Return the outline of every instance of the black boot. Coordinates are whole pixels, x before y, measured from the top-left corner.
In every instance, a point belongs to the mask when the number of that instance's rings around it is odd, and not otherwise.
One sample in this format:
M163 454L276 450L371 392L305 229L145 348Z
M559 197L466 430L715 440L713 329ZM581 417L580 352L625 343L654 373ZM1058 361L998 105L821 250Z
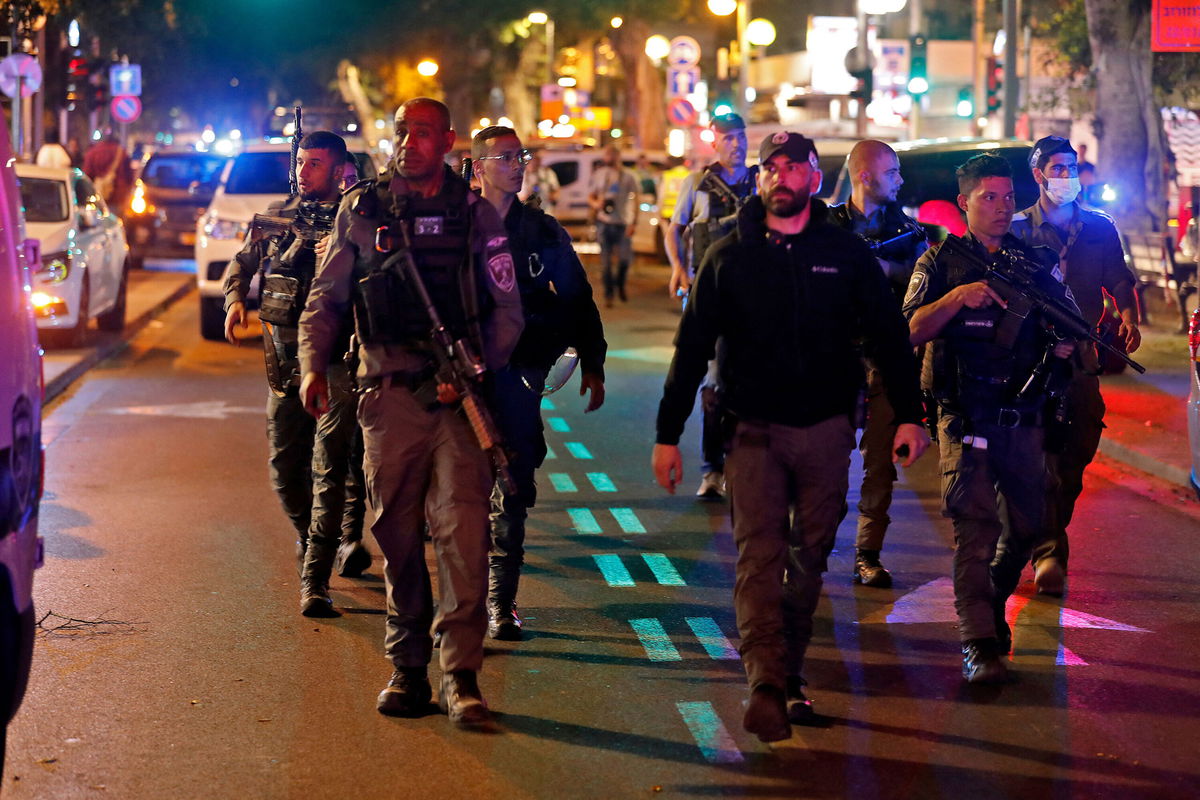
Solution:
M963 661L962 671L965 681L974 684L996 684L1005 683L1008 678L1008 672L1000 651L1000 645L995 637L968 640L962 645Z
M488 619L488 637L504 641L518 641L522 639L522 621L518 615L515 599L519 582L519 567L493 558L490 563L489 588L487 603Z
M360 539L343 538L338 548L333 567L339 576L349 578L359 578L370 566L372 562L372 555Z
M462 670L444 674L442 679L439 697L439 706L443 712L447 714L451 722L464 727L482 726L490 720L490 713L478 687L476 672L469 670Z
M784 740L791 737L791 728L786 707L784 690L779 687L768 684L760 684L753 689L743 719L743 726L746 731L755 734L762 742L770 742Z
M307 617L330 618L342 616L335 608L329 595L329 581L336 552L336 548L328 543L314 538L309 541L301 576L300 602L302 615Z
M420 716L428 710L432 695L432 691L425 667L404 667L396 668L388 684L377 698L377 711L388 716L411 717Z
M853 574L853 581L869 587L886 588L892 586L892 579L889 571L884 568L879 559L879 550L857 550Z
M297 574L302 576L306 552L308 545L308 541L306 537L297 538L295 550Z

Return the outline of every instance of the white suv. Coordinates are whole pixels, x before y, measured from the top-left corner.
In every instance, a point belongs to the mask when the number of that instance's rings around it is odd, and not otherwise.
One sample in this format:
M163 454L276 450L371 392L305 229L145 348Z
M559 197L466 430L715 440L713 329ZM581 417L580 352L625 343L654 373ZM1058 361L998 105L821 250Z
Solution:
M224 321L222 279L228 263L241 248L254 214L264 212L272 202L286 200L289 188L290 142L252 144L226 165L210 206L197 222L195 256L199 294L201 335L207 339L221 341L224 337ZM348 143L358 163L361 177L368 178L376 175L373 163L361 148Z

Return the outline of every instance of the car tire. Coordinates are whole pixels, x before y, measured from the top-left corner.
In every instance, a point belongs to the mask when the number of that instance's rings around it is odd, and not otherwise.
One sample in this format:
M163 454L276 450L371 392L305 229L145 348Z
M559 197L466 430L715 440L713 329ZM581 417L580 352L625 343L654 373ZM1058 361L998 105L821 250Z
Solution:
M204 339L214 341L224 341L225 314L222 298L200 297L200 324L201 334Z
M97 324L100 331L119 332L124 330L126 322L128 279L130 265L128 259L122 269L122 274L116 301L111 309L97 316Z
M90 293L88 277L85 271L82 281L79 299L79 310L76 323L73 327L66 329L51 329L39 331L42 343L49 348L76 349L84 347L87 343L89 318L87 312L90 300Z

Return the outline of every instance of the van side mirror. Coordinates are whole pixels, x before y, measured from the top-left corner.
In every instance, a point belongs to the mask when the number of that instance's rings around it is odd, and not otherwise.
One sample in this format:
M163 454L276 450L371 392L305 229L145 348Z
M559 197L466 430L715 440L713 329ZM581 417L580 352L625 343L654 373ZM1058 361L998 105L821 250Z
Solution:
M40 240L33 238L26 238L22 243L22 248L26 263L31 269L36 270L40 268L41 264L41 258L40 254L41 246Z

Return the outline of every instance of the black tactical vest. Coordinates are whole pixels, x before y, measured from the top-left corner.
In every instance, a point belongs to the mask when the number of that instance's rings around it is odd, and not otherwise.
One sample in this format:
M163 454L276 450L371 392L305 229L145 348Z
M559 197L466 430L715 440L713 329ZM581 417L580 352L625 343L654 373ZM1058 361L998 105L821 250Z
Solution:
M729 219L738 210L738 206L754 193L757 168L750 168L741 182L732 185L724 184L737 196L737 204L723 192L713 187L714 182L724 182L720 176L721 168L719 164L713 164L702 170L697 190L707 192L709 204L708 218L693 225L691 229L693 270L698 268L709 247L718 240L733 231L736 226L736 219Z
M549 368L569 345L569 310L551 286L551 280L561 266L557 261L558 232L552 218L539 208L523 205L510 212L519 215L516 227L506 227L522 304L525 326L511 361L521 365Z

